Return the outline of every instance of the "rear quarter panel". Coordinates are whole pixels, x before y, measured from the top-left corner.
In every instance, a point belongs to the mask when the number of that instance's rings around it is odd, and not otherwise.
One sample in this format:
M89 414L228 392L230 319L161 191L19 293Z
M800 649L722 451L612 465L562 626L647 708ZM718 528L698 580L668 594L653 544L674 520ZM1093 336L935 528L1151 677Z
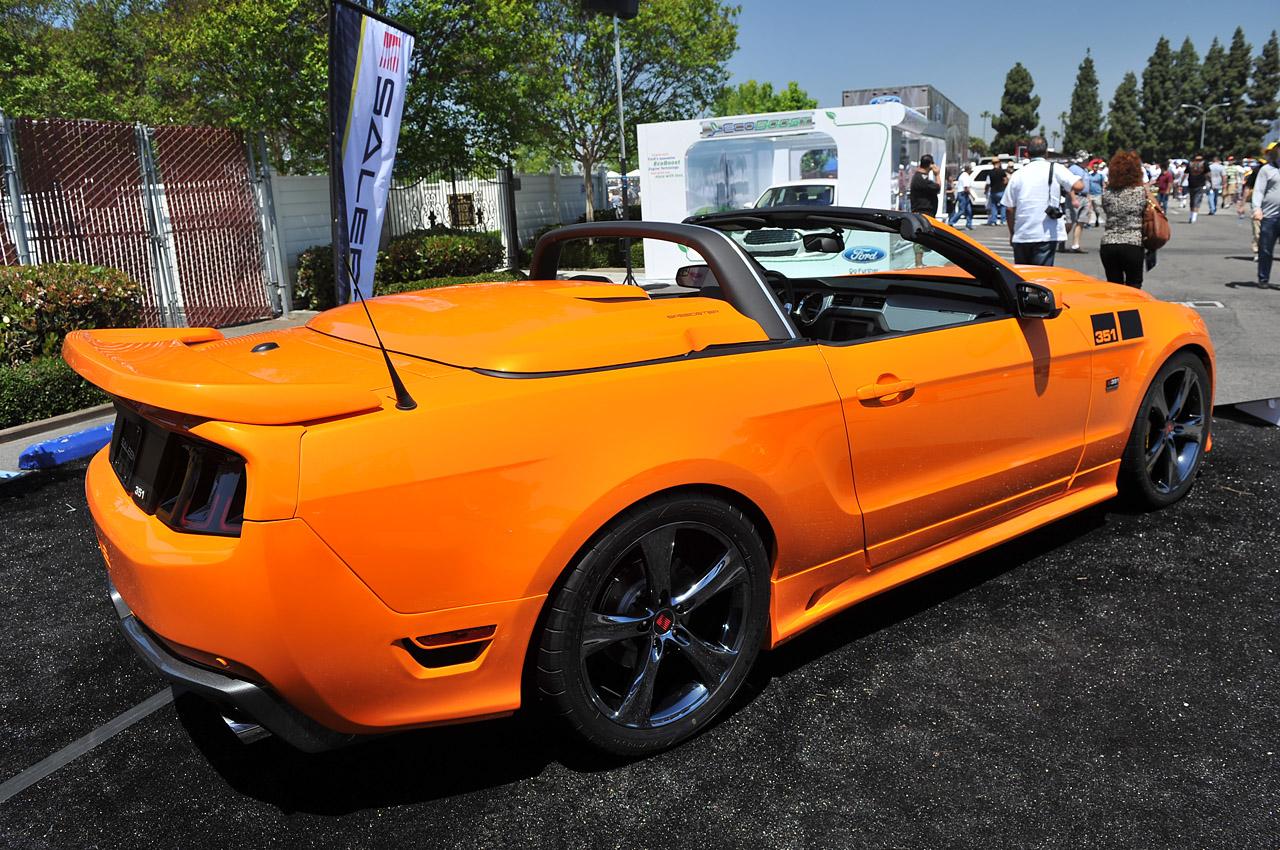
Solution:
M434 381L418 397L419 409L408 413L392 410L311 427L303 436L298 513L394 611L422 612L546 593L586 541L620 511L662 489L699 484L729 488L751 500L766 515L776 537L775 574L785 575L862 549L862 527L855 500L843 420L829 373L815 346L796 346L556 377L509 379L464 372Z

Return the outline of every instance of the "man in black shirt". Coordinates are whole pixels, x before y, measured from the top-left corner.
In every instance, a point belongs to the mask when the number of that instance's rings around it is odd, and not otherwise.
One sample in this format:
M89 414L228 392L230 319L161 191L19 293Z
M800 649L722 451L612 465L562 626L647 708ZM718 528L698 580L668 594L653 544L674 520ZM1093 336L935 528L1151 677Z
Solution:
M1005 210L1002 201L1008 178L1003 166L998 157L993 157L991 161L991 169L987 171L987 190L988 226L999 226L1004 224Z
M941 179L939 170L930 154L924 154L920 159L910 184L910 208L912 212L921 213L936 217L938 210L938 198L941 187Z

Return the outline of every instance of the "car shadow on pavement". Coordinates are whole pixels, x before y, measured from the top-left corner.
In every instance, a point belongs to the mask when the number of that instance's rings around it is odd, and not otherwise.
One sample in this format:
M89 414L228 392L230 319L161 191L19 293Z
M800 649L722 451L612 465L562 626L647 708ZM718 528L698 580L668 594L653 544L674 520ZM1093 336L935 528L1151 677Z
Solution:
M303 753L272 737L246 746L235 739L211 704L186 693L175 700L178 717L198 750L234 790L287 811L337 816L365 809L420 803L500 786L537 776L551 761L562 760L553 736L538 726L540 719L521 713L509 718L387 735L337 750L313 754Z
M1062 519L984 552L946 567L864 601L805 632L762 658L753 674L753 687L763 687L770 678L789 674L842 647L906 620L994 579L1104 526L1109 513L1125 513L1127 509L1118 499L1112 500Z

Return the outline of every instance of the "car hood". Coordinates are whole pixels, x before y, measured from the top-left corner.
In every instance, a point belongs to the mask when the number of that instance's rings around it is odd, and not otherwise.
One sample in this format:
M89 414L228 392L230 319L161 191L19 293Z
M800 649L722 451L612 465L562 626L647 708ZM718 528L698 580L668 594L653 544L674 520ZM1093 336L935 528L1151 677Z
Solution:
M1053 289L1060 302L1068 306L1080 306L1086 302L1092 303L1099 298L1112 304L1114 309L1120 309L1120 305L1136 305L1156 300L1152 295L1138 288L1107 282L1065 267L1018 265L1016 269L1024 279Z
M374 298L367 303L385 345L391 351L459 367L507 373L537 373L582 370L680 356L712 346L766 340L763 329L724 301L699 297L654 300L640 287L583 281L550 280L489 284L470 284ZM332 337L369 346L377 344L361 305L349 304L315 316L306 327Z

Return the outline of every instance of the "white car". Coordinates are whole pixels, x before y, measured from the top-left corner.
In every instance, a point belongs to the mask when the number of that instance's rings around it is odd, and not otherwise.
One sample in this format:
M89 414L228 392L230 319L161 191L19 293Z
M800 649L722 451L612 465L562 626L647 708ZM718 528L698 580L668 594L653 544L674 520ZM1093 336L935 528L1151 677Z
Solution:
M981 211L986 212L987 199L986 195L987 181L987 174L993 166L988 161L975 166L972 175L974 181L971 191L973 199L973 205L975 212ZM1008 163L1004 163L1004 167L1008 169Z
M782 206L809 205L832 206L837 204L837 188L835 179L808 179L775 184L766 189L755 202L754 207L759 208Z

